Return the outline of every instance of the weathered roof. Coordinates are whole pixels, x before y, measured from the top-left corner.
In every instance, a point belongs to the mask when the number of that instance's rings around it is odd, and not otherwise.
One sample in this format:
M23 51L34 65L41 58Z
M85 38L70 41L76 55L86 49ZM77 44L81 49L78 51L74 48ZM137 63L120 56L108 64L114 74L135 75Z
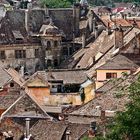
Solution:
M15 81L18 85L22 86L22 85L25 80L23 78L16 70L12 68L9 68L5 70L11 77L13 81Z
M113 80L113 79L112 79L108 81L102 86L95 91L97 93L102 93L107 91L113 88L115 84L116 85L120 83L121 82L122 82L123 79L121 78L116 79L118 80L114 79L114 82Z
M36 72L43 77L48 81L54 81L58 80L63 81L64 84L80 84L84 82L87 78L86 75L83 70L54 70L49 72L41 71Z
M100 113L97 107L101 107L102 110L116 111L120 111L124 110L126 102L127 104L129 100L128 97L128 91L125 89L130 86L130 84L134 82L138 77L139 73L135 74L137 75L131 75L129 76L121 82L110 89L106 91L100 96L90 101L84 105L83 105L78 109L69 114L71 115L86 116L94 117L96 116L100 116ZM123 90L123 95L119 97L117 97L117 93L122 91L120 91L123 87L123 89L125 88L124 92Z
M33 97L28 94L30 93L26 93L24 92L11 104L3 114L3 117L12 117L10 118L22 117L20 118L27 116L25 117L38 118L45 118L45 117L50 119L49 115L44 111Z
M65 131L67 127L68 126L63 123L57 122L49 122L45 120L41 120L31 128L31 134L34 136L32 137L36 139L34 140L41 140L39 139L44 140L61 140Z
M6 71L4 68L4 66L2 62L0 62L0 87L4 86L7 82L11 80L12 78Z
M41 137L41 140L64 140L66 136L66 131L68 130L70 133L70 138L73 140L75 140L80 139L80 138L83 134L89 130L89 125L83 124L68 123L62 122L49 122L45 120L41 120L31 128L31 133L36 140L40 140Z
M20 39L18 38L23 39L24 39L24 38L20 31L13 30L12 32L15 39Z
M118 26L122 25L120 26L122 27L130 27L133 25L126 20L126 19L121 18L117 18L110 20L112 19L106 18L101 18L103 22L106 26L107 28L109 24L109 27L113 27L114 25L114 23Z
M116 56L109 60L104 64L101 66L96 69L98 70L134 70L138 68L140 66L137 65L132 61L126 57L122 55L120 55L120 54Z
M51 24L47 25L44 24L44 26L43 24L40 30L40 35L55 35L53 34L57 35L55 34L60 34L60 33L59 29L55 26Z

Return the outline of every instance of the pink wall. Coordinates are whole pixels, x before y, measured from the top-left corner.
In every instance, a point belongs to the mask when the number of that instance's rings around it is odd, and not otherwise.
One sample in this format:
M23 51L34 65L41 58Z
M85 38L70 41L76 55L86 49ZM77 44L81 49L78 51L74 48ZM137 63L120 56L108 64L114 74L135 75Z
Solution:
M97 72L97 78L96 76L97 80L98 81L102 81L106 80L106 73L117 73L117 78L120 78L122 76L122 72L128 72L126 73L130 74L130 70L99 70L95 71Z

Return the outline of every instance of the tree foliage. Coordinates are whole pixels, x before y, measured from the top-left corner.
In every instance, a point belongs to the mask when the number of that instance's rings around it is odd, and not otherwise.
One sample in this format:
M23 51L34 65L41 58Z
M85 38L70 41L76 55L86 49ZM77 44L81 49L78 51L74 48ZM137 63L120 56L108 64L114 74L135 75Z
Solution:
M130 86L128 90L129 90L129 95L130 101L126 106L126 111L122 112L119 112L114 119L113 123L111 125L110 124L108 129L109 129L108 133L106 137L106 140L140 140L140 76L137 81Z
M41 0L42 4L45 5L50 8L66 8L71 7L72 3L72 0Z

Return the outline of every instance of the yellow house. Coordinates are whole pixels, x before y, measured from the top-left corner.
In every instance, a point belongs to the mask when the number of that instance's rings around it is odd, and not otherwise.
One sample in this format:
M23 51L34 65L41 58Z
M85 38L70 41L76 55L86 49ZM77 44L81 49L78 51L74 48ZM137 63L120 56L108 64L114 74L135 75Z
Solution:
M29 78L31 79L29 79L25 82L23 86L29 89L27 90L30 92L27 92L39 102L37 103L41 103L39 104L44 105L44 98L50 95L50 87L47 81L41 76L36 73Z
M96 69L96 89L100 88L106 81L112 78L119 78L125 75L125 74L129 74L135 72L136 70L139 66L133 62L133 61L126 57L127 56L121 55L120 54L116 56L111 59L101 66Z

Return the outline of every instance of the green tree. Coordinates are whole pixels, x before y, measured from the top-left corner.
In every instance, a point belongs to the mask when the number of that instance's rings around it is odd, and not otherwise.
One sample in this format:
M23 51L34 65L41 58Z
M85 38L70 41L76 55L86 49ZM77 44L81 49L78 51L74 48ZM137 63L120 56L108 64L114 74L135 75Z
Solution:
M72 0L41 0L42 5L45 5L50 8L67 8L72 6Z
M133 83L128 89L129 93L129 97L130 101L126 106L126 111L122 112L119 112L114 119L113 123L110 126L109 124L108 133L106 137L106 140L140 140L140 75L138 79L135 83Z

